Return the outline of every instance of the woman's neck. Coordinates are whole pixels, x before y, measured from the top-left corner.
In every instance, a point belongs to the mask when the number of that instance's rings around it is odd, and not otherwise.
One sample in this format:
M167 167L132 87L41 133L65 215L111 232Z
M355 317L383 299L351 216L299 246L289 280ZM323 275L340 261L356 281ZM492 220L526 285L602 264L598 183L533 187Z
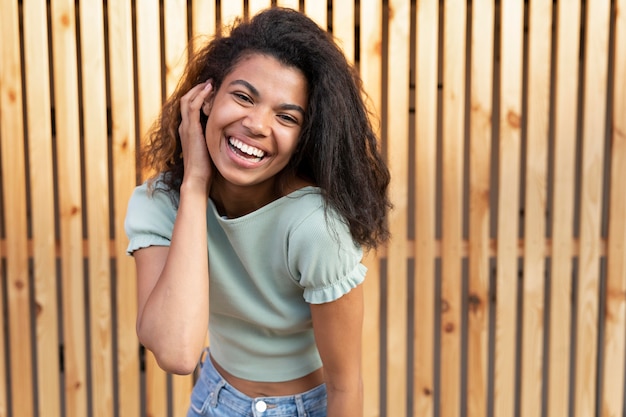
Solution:
M219 177L214 179L211 187L210 196L220 215L230 218L237 218L255 211L264 206L296 190L313 184L307 181L294 177L289 180L284 179L280 180L276 177L269 181L251 186L237 186L229 183Z
M227 184L222 181L214 182L211 187L210 196L216 207L220 215L230 218L237 218L255 211L280 197L275 191L275 187L273 183L267 184L263 184L247 187L241 187Z

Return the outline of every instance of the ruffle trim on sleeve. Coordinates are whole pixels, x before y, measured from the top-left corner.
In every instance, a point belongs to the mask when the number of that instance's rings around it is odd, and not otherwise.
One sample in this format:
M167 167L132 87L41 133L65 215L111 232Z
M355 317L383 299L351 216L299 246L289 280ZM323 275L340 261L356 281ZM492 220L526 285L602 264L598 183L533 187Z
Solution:
M321 304L331 302L336 300L348 293L364 281L367 269L363 264L359 263L349 274L342 279L334 282L327 286L319 288L305 288L303 296L304 296L305 301L311 304Z
M127 255L132 255L134 251L151 246L170 246L171 243L170 240L164 237L155 235L142 235L131 239L128 246L126 251Z

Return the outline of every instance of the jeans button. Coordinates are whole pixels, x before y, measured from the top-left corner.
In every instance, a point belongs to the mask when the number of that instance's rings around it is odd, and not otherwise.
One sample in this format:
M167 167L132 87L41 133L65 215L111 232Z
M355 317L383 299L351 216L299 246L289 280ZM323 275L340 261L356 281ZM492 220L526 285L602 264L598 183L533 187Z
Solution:
M267 404L265 403L266 402L261 400L257 402L256 401L255 407L256 411L261 412L261 413L266 411L267 409Z

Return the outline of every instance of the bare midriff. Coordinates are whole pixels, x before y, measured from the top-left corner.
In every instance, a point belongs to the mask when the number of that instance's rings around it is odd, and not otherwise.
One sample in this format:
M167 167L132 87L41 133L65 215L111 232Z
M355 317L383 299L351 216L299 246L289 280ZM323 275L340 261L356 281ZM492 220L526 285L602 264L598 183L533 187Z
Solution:
M253 398L260 397L283 396L287 396L305 392L310 390L320 385L324 382L322 368L302 377L292 380L277 382L272 382L252 381L236 377L225 370L211 357L211 361L216 369L227 382L235 388L246 395Z

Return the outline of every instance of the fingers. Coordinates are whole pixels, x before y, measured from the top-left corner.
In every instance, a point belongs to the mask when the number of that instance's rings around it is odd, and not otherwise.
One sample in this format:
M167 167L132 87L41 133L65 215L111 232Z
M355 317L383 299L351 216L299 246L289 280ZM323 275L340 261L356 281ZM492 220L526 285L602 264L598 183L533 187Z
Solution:
M181 106L181 114L184 122L187 118L190 121L199 117L199 112L202 107L213 90L212 82L209 80L201 84L195 86L181 98L180 104Z

